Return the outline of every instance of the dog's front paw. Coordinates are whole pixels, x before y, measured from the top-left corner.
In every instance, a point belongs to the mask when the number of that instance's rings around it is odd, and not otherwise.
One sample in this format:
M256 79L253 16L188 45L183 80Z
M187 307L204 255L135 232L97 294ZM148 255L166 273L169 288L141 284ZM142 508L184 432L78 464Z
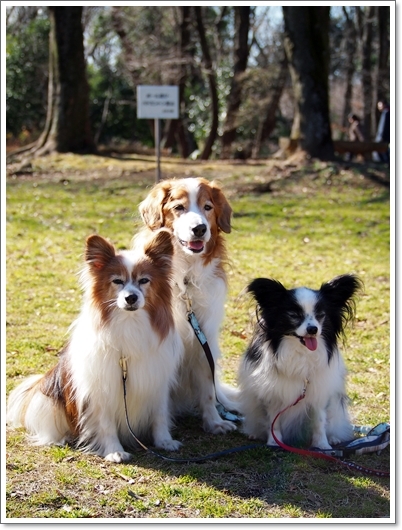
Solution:
M126 462L130 461L132 459L132 455L131 454L124 451L116 451L110 453L105 456L105 460L115 463L119 463Z
M233 431L237 429L236 425L232 422L224 420L220 420L222 421L204 422L204 430L213 434L225 434L229 432Z
M162 440L158 442L155 444L157 448L163 449L169 451L177 451L182 445L182 443L176 440L170 439L165 439L167 440Z
M339 444L343 441L342 439L335 436L333 436L329 438L329 443L332 445L330 446L335 446Z

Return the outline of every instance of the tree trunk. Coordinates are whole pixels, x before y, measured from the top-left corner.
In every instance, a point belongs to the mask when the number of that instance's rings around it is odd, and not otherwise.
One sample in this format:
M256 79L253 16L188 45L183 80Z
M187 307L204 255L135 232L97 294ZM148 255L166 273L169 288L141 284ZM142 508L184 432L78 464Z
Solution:
M104 126L107 120L108 115L109 111L109 107L111 98L110 91L106 96L103 107L101 122L97 131L94 138L94 142L96 146L98 146L101 134Z
M347 9L343 6L343 10L346 21L346 33L344 42L346 59L345 73L346 83L344 98L344 107L342 119L342 125L345 129L349 126L348 117L352 110L353 76L356 70L355 63L356 54L357 46L356 48L357 32L353 18L348 14Z
M89 87L87 81L83 42L83 30L81 22L82 7L49 7L49 13L51 25L50 40L48 105L45 128L37 143L38 155L53 151L64 152L89 152L95 149L90 127L89 110Z
M252 149L252 158L257 158L260 152L263 142L268 139L275 127L276 123L276 114L281 96L283 92L289 73L288 72L288 66L286 57L281 63L277 78L276 79L271 87L271 97L265 111L265 118L263 117L259 122L258 128L254 145Z
M291 75L296 106L291 138L299 141L301 148L311 156L323 159L331 159L334 155L331 133L329 113L329 92L328 85L329 63L329 6L305 7L283 6L285 30L285 38L284 42Z
M231 146L236 137L236 125L237 115L241 102L241 76L247 67L249 52L248 36L250 24L250 14L251 10L250 6L241 6L239 7L234 7L235 17L235 58L231 88L228 98L227 113L221 141L222 148L221 153L221 158L230 158Z
M93 152L95 148L90 126L89 109L89 87L86 77L86 67L84 55L83 36L83 30L81 22L82 7L49 7L50 30L49 39L49 66L48 99L46 119L44 129L37 141L8 155L8 161L18 160L20 155L24 157L21 163L21 167L28 163L33 156L41 156L54 151L61 152Z
M194 7L195 11L197 26L200 38L200 41L203 54L205 67L207 71L212 106L211 111L212 116L210 132L203 151L200 156L201 160L206 160L211 156L213 146L217 136L219 120L219 105L218 98L217 83L213 68L211 57L208 44L206 37L201 8L198 6Z
M187 73L187 67L189 51L189 46L191 41L189 28L190 20L190 13L191 7L186 6L179 7L181 17L180 26L180 50L182 61L179 83L179 105L180 109L179 116L179 120L172 120L171 128L173 126L174 131L182 158L186 158L192 153L187 141L187 136L184 124L185 120L185 105L184 96Z
M390 7L388 6L378 6L377 9L379 45L378 70L377 71L377 100L384 97L389 103L389 94L390 90L389 79L390 75L389 62L389 52L390 48L389 35Z
M189 47L191 42L191 38L189 26L190 22L190 13L191 7L187 6L179 6L180 18L180 51L181 59L180 78L178 82L179 90L179 120L171 120L169 126L164 144L166 148L171 148L176 140L182 158L186 158L192 153L192 146L190 146L189 135L185 126L185 105L184 96L187 73L187 68L189 61Z
M361 71L362 79L364 118L365 137L368 139L372 138L375 133L373 115L375 112L375 101L373 97L372 65L373 24L375 16L375 6L357 7L360 15L358 18L360 24L361 46L361 59L362 69ZM364 14L362 11L364 8Z

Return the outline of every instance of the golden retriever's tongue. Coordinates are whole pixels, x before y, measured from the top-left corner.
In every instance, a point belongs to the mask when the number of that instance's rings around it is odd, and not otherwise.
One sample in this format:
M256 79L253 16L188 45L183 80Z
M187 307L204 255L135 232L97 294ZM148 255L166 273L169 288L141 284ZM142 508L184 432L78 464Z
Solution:
M314 351L317 349L317 339L314 337L304 337L304 341L305 345L309 350Z
M188 248L194 251L200 251L203 249L204 245L203 241L197 240L196 241L192 241L188 242Z

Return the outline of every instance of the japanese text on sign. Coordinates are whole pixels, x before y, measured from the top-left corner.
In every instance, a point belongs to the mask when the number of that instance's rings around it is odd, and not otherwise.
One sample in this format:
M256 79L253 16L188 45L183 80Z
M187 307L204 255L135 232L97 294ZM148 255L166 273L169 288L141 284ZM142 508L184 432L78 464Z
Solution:
M149 86L144 85L140 86L137 86L137 118L154 119L178 119L179 115L179 95L178 86Z

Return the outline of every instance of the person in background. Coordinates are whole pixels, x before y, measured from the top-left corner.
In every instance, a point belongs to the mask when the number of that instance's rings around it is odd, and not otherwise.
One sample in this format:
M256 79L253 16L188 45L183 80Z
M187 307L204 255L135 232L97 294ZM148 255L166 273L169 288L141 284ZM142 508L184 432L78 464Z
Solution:
M360 118L355 114L351 113L348 117L349 124L348 133L350 141L364 141L364 136L360 122ZM350 152L346 154L346 160L351 161L354 155Z
M376 137L375 138L375 142L384 142L389 144L390 140L390 109L388 104L383 98L378 100L377 107L381 114L378 124ZM375 153L374 160L389 163L389 147L387 152L381 153Z
M348 132L349 132L349 137L350 141L364 141L364 136L360 123L360 119L357 115L353 114L349 114L348 119L348 120L350 124Z

